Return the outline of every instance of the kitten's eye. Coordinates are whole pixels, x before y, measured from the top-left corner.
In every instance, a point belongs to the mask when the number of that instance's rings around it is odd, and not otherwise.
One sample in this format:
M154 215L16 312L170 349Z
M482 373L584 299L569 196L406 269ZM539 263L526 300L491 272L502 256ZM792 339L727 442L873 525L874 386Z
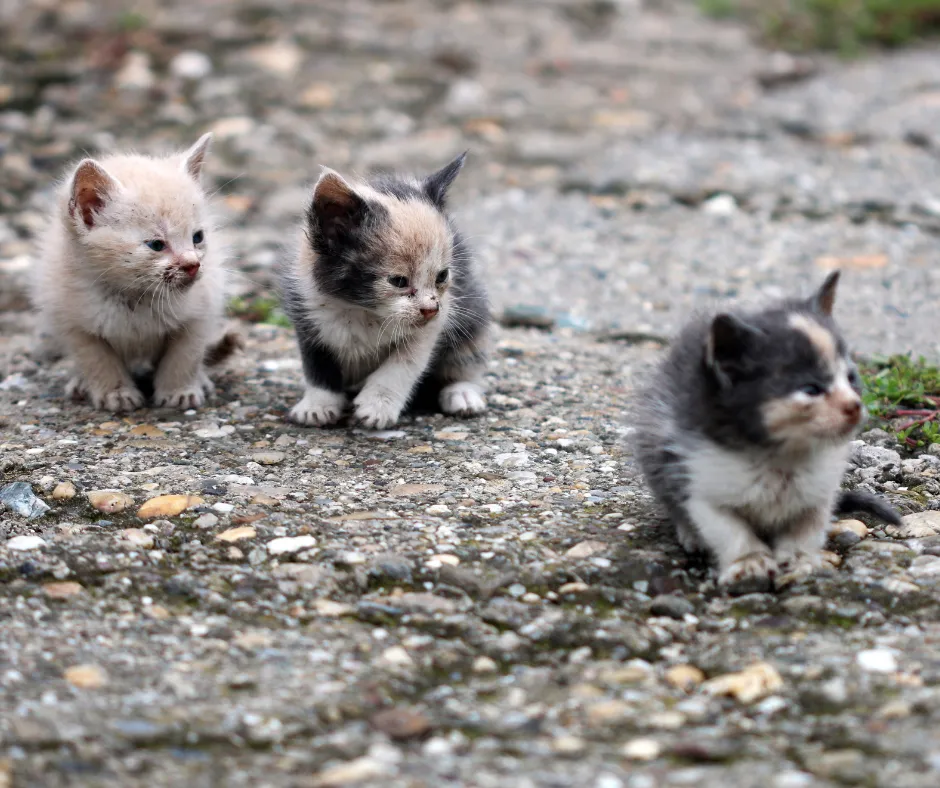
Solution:
M152 239L144 242L150 249L156 252L161 252L166 248L166 244L163 240L157 239Z
M197 245L203 242L204 238L204 231L200 230L193 234L192 240L194 245Z
M819 385L814 383L810 383L802 386L799 390L799 392L811 397L817 397L822 395L825 393L825 389Z
M850 384L854 387L860 385L860 378L858 373L856 369L851 369L848 373L848 380Z
M449 275L449 269L444 268L437 276L436 279L436 285L441 285L445 283L448 279Z
M401 276L388 276L388 282L395 287L400 288L405 288L409 286L409 281L407 277Z

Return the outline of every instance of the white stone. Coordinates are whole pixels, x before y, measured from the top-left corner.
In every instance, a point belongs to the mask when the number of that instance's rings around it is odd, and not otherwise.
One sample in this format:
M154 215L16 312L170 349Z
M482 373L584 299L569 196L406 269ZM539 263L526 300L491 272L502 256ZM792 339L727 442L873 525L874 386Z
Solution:
M717 194L703 203L702 208L705 213L715 216L729 216L735 214L738 207L735 198L728 194Z
M433 515L445 515L449 514L451 510L448 506L441 504L434 504L436 505L429 506L426 510L427 513Z
M642 761L647 761L652 760L658 757L662 750L661 746L655 739L649 738L637 738L626 743L623 748L622 753L625 757L631 760Z
M413 660L404 648L400 646L394 646L385 650L380 657L380 662L386 665L399 667L414 666Z
M44 548L47 544L41 537L30 535L23 535L12 538L5 544L8 549L16 551L25 551Z
M231 425L223 425L221 426L216 426L199 429L195 431L196 436L206 439L219 438L235 433L235 427Z
M206 529L214 527L218 524L219 519L216 515L209 513L202 513L197 519L193 521L193 526L199 528L204 528Z
M525 452L515 452L511 453L504 453L496 455L494 462L498 467L517 468L525 467L529 462L529 455Z
M298 551L316 546L316 538L308 534L295 537L283 537L274 539L266 545L269 554L276 555L299 552Z
M879 648L859 652L856 656L856 661L863 670L875 673L892 673L898 670L897 660L894 652L889 649Z
M211 74L213 68L211 59L204 53L196 51L184 51L175 56L170 63L169 69L172 74L178 78L195 81L202 79Z

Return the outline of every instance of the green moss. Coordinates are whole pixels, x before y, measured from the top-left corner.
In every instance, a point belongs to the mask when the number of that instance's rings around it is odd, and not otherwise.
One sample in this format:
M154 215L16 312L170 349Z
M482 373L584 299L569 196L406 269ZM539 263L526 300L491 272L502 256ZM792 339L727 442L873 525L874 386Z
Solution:
M746 20L757 30L761 38L770 45L796 51L829 50L852 56L867 46L898 46L919 38L940 32L940 0L699 0L698 4L703 13L718 18L737 16Z
M231 316L249 322L273 325L290 328L291 324L285 313L281 310L278 302L275 298L268 296L256 296L247 298L234 298L229 301L228 311Z

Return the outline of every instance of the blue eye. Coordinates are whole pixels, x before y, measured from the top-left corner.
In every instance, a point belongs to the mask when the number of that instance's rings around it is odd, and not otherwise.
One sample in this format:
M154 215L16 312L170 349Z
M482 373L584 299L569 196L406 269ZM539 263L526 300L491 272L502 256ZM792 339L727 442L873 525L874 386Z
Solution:
M822 395L825 393L825 389L819 385L814 383L810 383L802 386L799 390L799 392L811 397L817 397Z
M204 238L204 231L200 230L193 234L192 240L194 245L197 245L203 242Z
M150 249L156 252L162 252L166 247L165 241L158 239L152 239L144 242Z
M399 276L390 276L387 281L395 287L400 288L405 288L409 286L409 281L407 277Z

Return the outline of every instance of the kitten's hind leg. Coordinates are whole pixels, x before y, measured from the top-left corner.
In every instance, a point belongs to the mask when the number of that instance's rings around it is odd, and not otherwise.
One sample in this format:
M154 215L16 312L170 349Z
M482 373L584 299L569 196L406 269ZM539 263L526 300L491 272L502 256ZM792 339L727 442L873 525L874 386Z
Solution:
M340 392L335 392L307 385L303 398L290 410L289 417L291 421L304 426L327 426L336 423L342 417L346 404L346 396Z
M183 410L202 407L208 392L206 384L208 380L203 361L211 328L206 322L198 322L190 325L170 338L168 342L166 351L159 363L154 378L154 403L156 407L169 407Z
M754 532L745 520L732 512L715 506L706 500L693 498L687 504L687 510L703 543L718 558L719 584L735 594L772 590L774 577L778 574L779 568L768 546Z
M463 416L471 416L481 414L486 408L486 401L481 384L470 381L462 381L446 385L442 388L439 401L443 413Z
M485 331L481 331L474 341L461 341L447 346L435 361L433 374L440 382L441 387L438 400L442 412L449 415L474 416L484 412L487 405L482 382L487 360Z

